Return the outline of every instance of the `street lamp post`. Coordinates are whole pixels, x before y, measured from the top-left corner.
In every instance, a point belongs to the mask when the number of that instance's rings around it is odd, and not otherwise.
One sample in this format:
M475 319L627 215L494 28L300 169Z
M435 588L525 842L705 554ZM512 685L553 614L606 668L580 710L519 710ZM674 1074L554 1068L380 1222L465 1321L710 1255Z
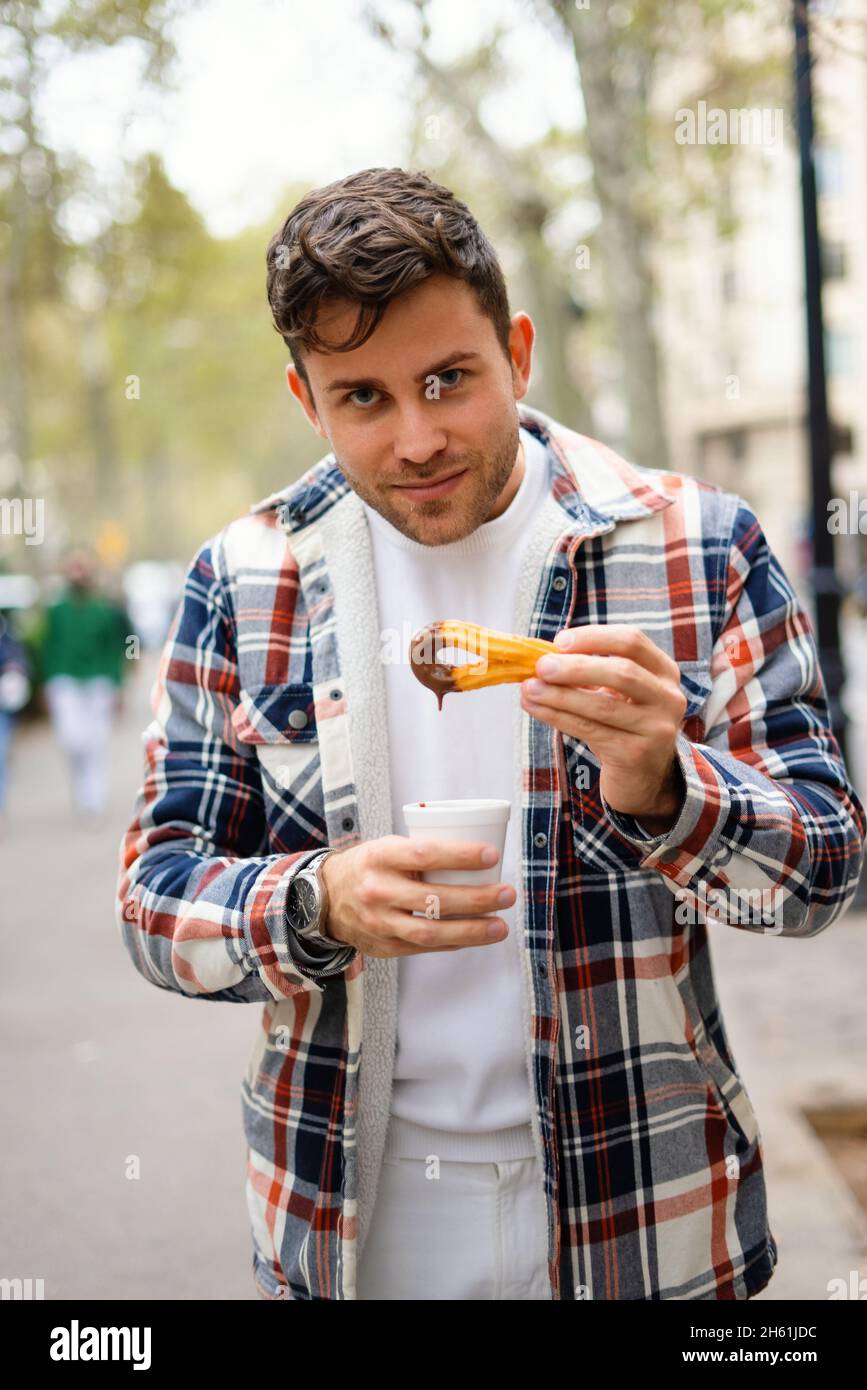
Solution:
M831 436L827 403L822 302L822 275L813 148L814 129L810 42L806 0L793 0L795 51L795 101L800 161L804 247L806 323L807 327L810 465L813 520L811 581L814 594L816 636L821 667L827 690L832 727L845 759L847 754L847 720L841 697L845 674L840 643L840 587L835 570L834 539L828 524L832 491L831 468Z

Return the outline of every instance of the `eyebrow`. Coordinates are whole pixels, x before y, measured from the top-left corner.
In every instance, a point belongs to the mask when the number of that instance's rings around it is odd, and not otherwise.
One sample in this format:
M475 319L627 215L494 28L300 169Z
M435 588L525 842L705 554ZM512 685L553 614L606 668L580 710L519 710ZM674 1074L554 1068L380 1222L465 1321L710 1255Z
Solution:
M480 354L475 351L450 353L448 357L418 374L414 379L420 385L430 376L435 376L459 362L469 361L478 358ZM330 383L326 389L327 393L339 391L349 391L365 387L371 387L377 389L387 389L381 381L372 377L361 377L354 379L340 379Z

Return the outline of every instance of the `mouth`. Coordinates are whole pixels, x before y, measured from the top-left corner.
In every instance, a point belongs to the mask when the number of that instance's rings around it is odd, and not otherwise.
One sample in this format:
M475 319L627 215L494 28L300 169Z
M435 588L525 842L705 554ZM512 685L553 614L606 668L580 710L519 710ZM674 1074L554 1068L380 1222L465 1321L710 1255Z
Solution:
M457 484L460 479L467 473L468 469L461 469L438 480L417 485L394 485L402 492L413 501L426 501L447 495Z

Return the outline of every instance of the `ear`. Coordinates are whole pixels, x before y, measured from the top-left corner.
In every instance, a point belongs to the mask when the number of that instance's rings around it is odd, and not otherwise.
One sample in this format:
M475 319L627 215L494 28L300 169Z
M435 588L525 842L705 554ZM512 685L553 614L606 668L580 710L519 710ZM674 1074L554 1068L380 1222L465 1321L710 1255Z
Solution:
M520 311L512 316L509 337L509 346L514 394L516 400L523 398L526 394L529 387L535 331L532 320L527 313Z
M311 425L322 438L327 441L328 437L321 425L312 395L307 386L291 362L286 367L286 377L288 386L291 393L299 403Z

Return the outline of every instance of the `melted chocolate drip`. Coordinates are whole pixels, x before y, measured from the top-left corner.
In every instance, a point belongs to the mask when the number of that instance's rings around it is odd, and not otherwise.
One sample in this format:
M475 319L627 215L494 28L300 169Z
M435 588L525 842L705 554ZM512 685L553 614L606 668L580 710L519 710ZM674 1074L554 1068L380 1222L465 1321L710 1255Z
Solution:
M454 679L454 668L439 661L439 653L448 643L441 633L441 624L435 623L422 629L413 636L410 643L409 656L412 671L421 684L432 691L437 697L438 711L442 711L442 702L445 694L456 692L457 688Z

